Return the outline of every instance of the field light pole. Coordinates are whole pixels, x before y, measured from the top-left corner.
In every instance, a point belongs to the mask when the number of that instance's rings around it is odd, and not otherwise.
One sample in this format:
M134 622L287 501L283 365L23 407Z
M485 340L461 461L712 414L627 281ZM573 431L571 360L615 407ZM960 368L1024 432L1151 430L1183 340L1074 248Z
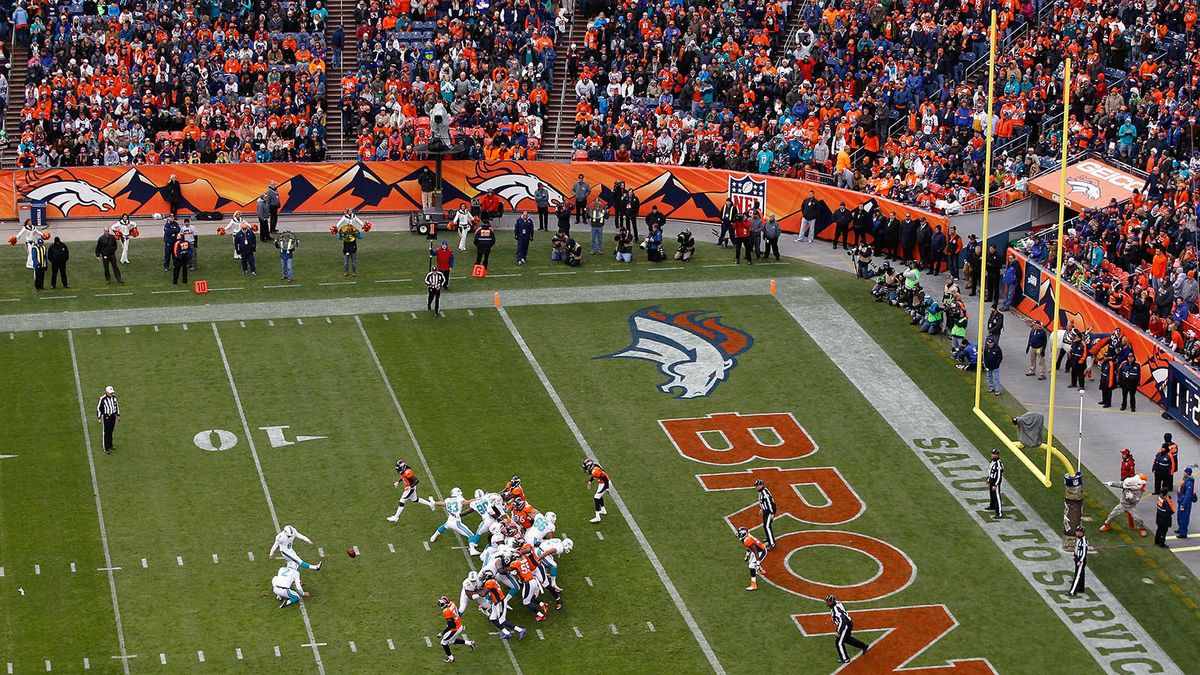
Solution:
M1084 406L1085 389L1079 388L1079 417L1078 434L1077 457L1077 468L1081 473L1082 469L1083 428Z

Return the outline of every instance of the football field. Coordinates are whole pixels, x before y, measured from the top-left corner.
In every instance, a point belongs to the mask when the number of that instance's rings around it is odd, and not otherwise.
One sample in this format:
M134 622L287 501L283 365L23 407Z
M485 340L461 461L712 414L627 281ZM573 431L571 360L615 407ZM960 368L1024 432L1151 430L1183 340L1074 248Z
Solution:
M363 307L333 297L313 299L301 318L281 306L225 304L219 321L190 306L157 321L91 318L99 327L29 330L0 335L3 364L0 475L0 672L267 672L365 673L441 669L439 595L457 600L461 581L478 563L453 536L427 541L445 514L411 504L395 524L394 462L403 457L417 474L421 496L497 491L516 473L533 507L557 513L557 533L575 544L558 562L565 607L539 623L515 601L509 617L530 630L524 640L501 641L473 604L463 617L477 650L457 646L455 667L477 672L958 672L1188 672L1188 647L1200 629L1195 580L1170 554L1120 544L1097 551L1085 597L1065 597L1071 557L1058 547L1062 489L1046 490L1011 461L1008 518L996 522L984 511L987 432L970 417L968 381L934 343L870 301L863 286L843 273L781 265L774 296L764 276L736 280L724 269L622 285L554 285L505 291L497 308L484 281L448 297L445 317L423 313L424 295L379 296ZM280 562L266 559L273 537L287 523L314 540L296 550L323 569L302 572L309 599L280 610L269 585ZM768 555L758 592L743 591L749 579L735 525L764 538L752 484L763 478L779 501L775 549ZM870 651L840 666L824 597L832 592L844 601ZM116 387L122 411L113 455L104 455L94 407L106 384ZM615 490L599 525L580 463L592 456L613 476ZM1094 489L1086 513L1101 519L1114 500ZM1008 398L987 403L996 418L1016 412Z

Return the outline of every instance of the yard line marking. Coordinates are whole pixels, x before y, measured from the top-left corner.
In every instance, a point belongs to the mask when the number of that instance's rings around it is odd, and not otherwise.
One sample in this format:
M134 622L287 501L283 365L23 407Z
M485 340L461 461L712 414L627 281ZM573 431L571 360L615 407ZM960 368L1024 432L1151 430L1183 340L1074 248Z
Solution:
M230 291L234 291L245 290L245 287L222 287L218 288L209 288L208 290L213 292Z
M357 648L354 641L349 641L349 648L352 653L356 653L357 652Z
M52 665L50 660L45 660L45 671L50 673L52 669Z
M408 282L410 279L384 279L380 280L375 280L374 283L397 283Z
M261 287L263 288L285 288L300 287L302 284L279 284L277 285L267 285Z
M590 576L585 576L585 581L589 587L593 587L594 585L593 581L591 580Z
M573 629L575 634L578 638L582 638L583 636L578 627L573 625Z
M545 272L537 273L541 276L571 275L578 273L575 271L563 271L561 272Z
M304 325L303 320L299 318L297 318L296 321L298 325Z
M147 560L146 558L142 558L141 561L142 568L144 569L148 567ZM180 562L180 565L182 565L182 562ZM182 560L180 557L180 561Z
M239 321L239 325L241 328L245 328L245 321Z
M304 643L299 646L306 647L314 647L327 646L328 643Z
M431 639L427 636L425 636L424 639L427 646L428 647L432 647L432 643Z
M599 531L596 531L596 535L598 539L599 540L603 541L604 539L603 533Z
M236 658L239 660L243 660L243 654L241 648L236 648Z
M69 299L73 299L79 297L76 295L65 295L63 296L43 296L38 299L43 300L50 300Z
M387 643L389 650L395 650L394 642L391 638L387 638Z
M610 623L610 629L612 633L612 634L617 635L619 634L618 630L615 624Z
M166 665L167 661L165 653L160 653L160 662L162 665Z
M1061 573L1064 556L1054 536L1030 543L1030 533L1055 532L1017 491L1009 491L1013 511L1020 511L1024 519L982 520L973 511L968 501L977 494L960 475L980 475L987 465L976 448L866 331L819 283L785 280L775 298L897 434L908 449L986 535L1094 659L1106 671L1120 670L1123 653L1136 650L1147 665L1157 666L1158 672L1183 672L1098 578L1088 583L1088 599L1063 601L1061 593L1043 581ZM1103 632L1116 624L1124 625L1122 653L1115 653ZM1078 612L1084 604L1106 606L1108 617L1104 620ZM1037 550L1037 559L1027 552Z
M518 277L523 275L516 273L509 273L507 274L488 274L486 278L497 278ZM466 278L472 278L471 276Z
M183 290L178 290L172 289L174 290L165 290L151 291L151 294L169 294L186 293L189 291Z
M7 298L3 299L0 299L0 302L15 302L20 300L20 298Z
M710 268L731 267L738 266L740 263L727 263L723 264L707 264L701 266L704 268Z
M13 665L11 662L7 663L7 671L8 675L12 675L14 671L13 669Z
M203 651L197 651L198 659L200 663L204 663L205 661L205 656Z
M656 632L655 629L654 624L651 622L647 621L646 623L648 631L651 632Z
M76 573L76 563L71 561L70 565L70 569L71 573Z
M219 564L219 562L218 555L214 553L213 555L212 553L212 559L214 564Z
M355 315L355 320L371 357L379 373L385 388L404 427L407 435L415 450L435 496L438 500L442 500L442 494L409 420L379 358L376 350L359 317ZM516 674L523 675L523 672L509 644L505 641L504 646ZM462 551L471 571L476 571L474 560L467 551ZM424 548L429 551L429 542L423 539ZM462 542L461 537L456 531L455 536L461 546ZM429 638L425 637L428 644Z
M323 558L325 557L325 553L323 548L319 547L318 549L318 553L319 557Z
M90 429L83 398L79 366L75 348L72 329L67 331L81 423L84 431L85 445L101 537L105 566L111 568L113 565L107 536L91 441ZM109 569L107 573L118 639L120 654L125 657L127 653L113 571ZM122 658L122 667L125 675L129 673L128 659Z
M247 553L248 555L248 559L251 563L255 560L254 555L252 551L248 551Z
M544 635L541 629L535 629L535 631L540 641L541 640L545 640Z
M619 493L615 489L609 491L612 498L658 575L679 612L682 616L715 672L719 675L724 675L725 671L718 659L711 645L703 633L632 514L628 509ZM587 458L595 459L595 454L528 345L511 319L505 307L501 306L496 309L519 347L574 436L579 446Z
M682 267L650 267L645 271L667 271L682 270Z
M275 647L274 645L274 654L277 658L281 656L280 648L277 644Z
M41 569L40 564L35 564L34 567L35 575L40 575L41 571Z
M118 571L122 569L122 567L118 566L115 567L97 568L97 571Z
M90 661L86 656L83 660L84 669L86 670L90 670Z
M216 322L212 322L211 326L228 380L235 404L254 463L275 531L280 531L280 524L256 448L254 440L232 373L231 367L225 351ZM300 599L299 605L304 625L311 644L301 646L311 646L319 674L324 675L325 671L320 653L304 601Z
M132 296L134 292L122 292L120 293L103 293L95 294L95 297L113 297Z
M396 553L395 549L394 544L390 543L388 543L388 548L390 553Z
M617 269L597 270L593 270L592 273L614 273L627 272L631 272L634 270L627 268L619 268Z
M327 286L350 285L357 284L357 281L344 281L340 282L319 282L318 285L321 286Z

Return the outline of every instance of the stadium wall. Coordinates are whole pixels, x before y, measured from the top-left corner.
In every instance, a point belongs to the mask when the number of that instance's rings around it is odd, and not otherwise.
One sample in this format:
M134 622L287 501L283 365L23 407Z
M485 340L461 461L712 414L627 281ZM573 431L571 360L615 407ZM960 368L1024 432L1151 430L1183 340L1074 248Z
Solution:
M10 171L7 180L0 178L0 218L16 219L18 202L45 201L49 218L93 218L122 213L145 216L169 210L162 192L171 175L176 175L181 184L185 211L255 212L255 201L272 179L277 183L284 213L303 214L336 213L348 208L363 214L420 210L421 201L417 178L422 167L432 167L432 162L236 164L86 167ZM767 214L775 213L785 231L799 231L801 204L811 189L826 206L818 221L821 231L828 227L830 212L843 200L849 208L872 200L885 210L946 225L945 217L882 198L807 181L718 170L641 164L453 161L443 162L444 202L448 209L490 190L504 198L511 209L534 209L533 194L539 180L547 185L553 199L570 198L579 173L594 187L592 196L609 197L611 186L620 179L640 196L643 215L656 205L671 219L717 221L724 204L732 198L740 207L757 206Z

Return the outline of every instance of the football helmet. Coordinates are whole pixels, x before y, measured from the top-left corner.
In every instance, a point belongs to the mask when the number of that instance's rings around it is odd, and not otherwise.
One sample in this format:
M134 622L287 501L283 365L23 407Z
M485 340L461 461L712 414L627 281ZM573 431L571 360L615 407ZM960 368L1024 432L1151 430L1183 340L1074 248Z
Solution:
M457 487L453 487L450 493L451 497L456 498L462 498L463 494L462 490Z
M570 553L573 549L573 540L569 538L563 538L562 543L564 553Z
M486 582L494 579L495 575L492 570L484 570L481 575L481 579Z
M474 492L474 499L478 500L484 498L485 494L483 490L478 487Z
M398 459L395 464L395 469L398 473L402 473L404 471L408 468L406 462L402 459Z
M451 602L449 598L444 595L438 598L437 603L440 608L445 608L449 606Z
M513 500L513 505L514 511L519 511L524 508L526 503L524 499L520 497L518 497Z
M467 574L466 580L469 585L474 586L478 583L479 579L479 575L476 571L472 570Z
M552 526L556 524L557 519L556 512L550 511L545 514L546 519L549 521Z
M291 570L298 570L300 566L296 563L292 561L288 561L286 565L287 568Z
M594 460L588 459L583 460L582 467L585 473L590 473L595 464Z
M736 535L739 539L743 539L748 536L748 531L745 527L741 527L736 530Z
M520 479L519 475L514 475L510 480L510 487L519 487L521 483L521 479Z
M289 525L285 525L283 529L284 534L290 537L295 537L297 534L297 530L293 526Z

